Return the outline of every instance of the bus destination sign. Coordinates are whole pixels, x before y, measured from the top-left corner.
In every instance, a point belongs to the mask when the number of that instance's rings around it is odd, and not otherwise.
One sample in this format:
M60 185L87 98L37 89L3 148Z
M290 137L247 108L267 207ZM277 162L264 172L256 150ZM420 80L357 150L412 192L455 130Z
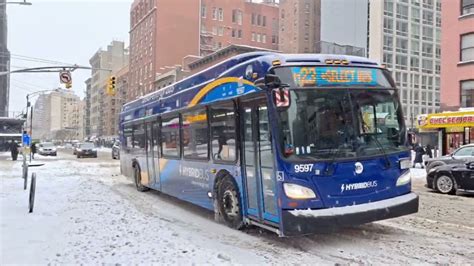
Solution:
M377 73L378 69L343 67L293 67L292 70L293 77L295 84L301 87L308 87L315 86L319 87L328 86L337 86L358 85L375 86L378 84L377 79Z

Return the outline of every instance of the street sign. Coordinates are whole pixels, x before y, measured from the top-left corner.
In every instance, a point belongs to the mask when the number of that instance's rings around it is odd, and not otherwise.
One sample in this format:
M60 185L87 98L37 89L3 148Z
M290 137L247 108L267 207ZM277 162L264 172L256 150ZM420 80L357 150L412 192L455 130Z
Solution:
M63 84L71 83L72 79L71 74L69 71L64 71L60 72L60 82Z
M23 134L22 137L22 141L24 146L29 146L30 144L30 136L27 134Z

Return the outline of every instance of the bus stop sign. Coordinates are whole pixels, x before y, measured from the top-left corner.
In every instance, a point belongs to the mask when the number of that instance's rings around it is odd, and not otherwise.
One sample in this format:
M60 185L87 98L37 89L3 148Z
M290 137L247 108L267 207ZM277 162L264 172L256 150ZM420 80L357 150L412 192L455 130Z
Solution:
M23 145L28 146L30 145L30 141L31 139L29 135L27 134L23 134L22 137L22 141Z

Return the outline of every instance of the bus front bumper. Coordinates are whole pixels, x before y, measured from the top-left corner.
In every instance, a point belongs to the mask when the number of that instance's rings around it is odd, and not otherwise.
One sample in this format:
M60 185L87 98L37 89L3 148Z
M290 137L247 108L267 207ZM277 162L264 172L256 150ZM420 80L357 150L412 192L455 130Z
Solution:
M283 218L283 236L292 236L326 232L336 228L363 224L374 221L397 217L418 212L419 198L415 193L411 193L388 199L375 202L350 206L315 210L283 210L282 214Z

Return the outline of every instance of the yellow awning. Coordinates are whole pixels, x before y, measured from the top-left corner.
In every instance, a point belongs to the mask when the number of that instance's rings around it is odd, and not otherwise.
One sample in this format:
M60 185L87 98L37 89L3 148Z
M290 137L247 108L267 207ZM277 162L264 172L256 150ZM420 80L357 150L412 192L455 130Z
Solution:
M459 112L453 112L441 113L422 115L417 115L417 128L422 129L448 128L455 128L474 127L474 111L461 111Z

